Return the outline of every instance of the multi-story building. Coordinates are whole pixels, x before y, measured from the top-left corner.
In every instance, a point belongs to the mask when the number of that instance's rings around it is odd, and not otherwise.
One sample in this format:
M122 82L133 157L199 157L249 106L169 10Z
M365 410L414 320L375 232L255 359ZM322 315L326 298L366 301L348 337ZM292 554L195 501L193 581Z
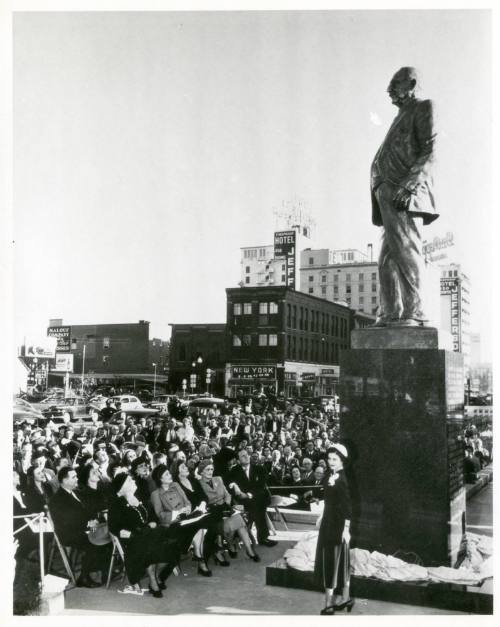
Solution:
M287 286L297 290L298 284L299 252L304 248L312 245L309 228L298 225L294 225L287 230L274 232L274 244L248 247L241 248L241 258L240 262L241 274L240 287L275 286Z
M227 351L226 324L171 324L172 331L170 342L169 375L169 388L171 392L179 393L200 393L209 392L216 396L224 395L224 376Z
M169 341L158 338L152 338L149 342L149 359L150 371L154 372L156 366L156 372L168 376L169 358L169 348L170 344Z
M226 395L233 397L252 393L260 389L289 397L327 395L333 394L338 380L340 351L350 347L350 333L355 324L354 311L345 305L332 302L281 286L270 287L227 288L227 317L228 357L226 365ZM360 325L367 323L364 319L359 321Z
M441 329L451 333L453 341L453 351L462 353L464 357L464 372L466 377L470 364L470 282L467 276L462 272L460 264L452 263L441 267L440 289L441 319Z
M344 302L352 309L373 315L377 312L379 304L379 283L378 264L370 260L367 255L358 250L352 249L340 250L318 249L306 249L300 253L300 291L333 302Z

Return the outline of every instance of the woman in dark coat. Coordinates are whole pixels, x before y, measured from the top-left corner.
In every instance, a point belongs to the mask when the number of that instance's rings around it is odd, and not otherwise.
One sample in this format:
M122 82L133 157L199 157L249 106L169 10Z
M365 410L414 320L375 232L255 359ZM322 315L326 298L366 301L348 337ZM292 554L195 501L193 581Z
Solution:
M134 480L126 473L119 473L114 478L112 483L114 492L116 496L110 500L108 516L108 523L110 532L119 538L125 552L125 567L130 584L123 592L138 594L142 594L140 583L146 569L149 576L150 584L149 588L152 595L157 598L162 597L161 590L165 588L164 582L177 563L179 556L179 548L167 529L157 526L155 522L148 522L148 512L141 502L137 500L134 494L137 488Z
M327 457L328 471L323 482L324 494L324 511L316 525L320 527L318 538L315 561L315 577L325 589L325 608L321 611L322 615L331 614L344 609L350 612L354 603L349 595L350 573L349 550L350 536L351 502L348 485L343 468L347 457L347 450L342 444L336 444L327 451Z

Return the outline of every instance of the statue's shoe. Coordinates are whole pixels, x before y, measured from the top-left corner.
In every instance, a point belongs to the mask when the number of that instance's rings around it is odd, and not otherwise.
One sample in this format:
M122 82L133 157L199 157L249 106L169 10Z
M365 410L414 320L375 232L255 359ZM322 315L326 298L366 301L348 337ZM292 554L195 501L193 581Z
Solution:
M423 321L411 318L407 319L401 319L397 321L390 322L389 325L395 327L419 327L424 326L424 325Z

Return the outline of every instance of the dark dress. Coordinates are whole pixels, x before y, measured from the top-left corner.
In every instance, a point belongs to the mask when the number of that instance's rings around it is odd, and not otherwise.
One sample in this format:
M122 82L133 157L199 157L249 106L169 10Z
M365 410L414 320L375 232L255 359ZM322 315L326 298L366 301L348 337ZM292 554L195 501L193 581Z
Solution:
M90 519L98 519L101 512L108 509L109 495L109 491L103 483L99 482L96 489L93 488L87 485L81 488L79 495L88 513Z
M342 540L342 536L346 519L350 520L352 515L350 494L344 471L340 470L333 486L328 485L330 473L325 477L323 484L324 492L324 510L317 542L314 571L317 582L325 588L333 589L336 594L341 594L343 587L349 583L350 566L349 559L349 547Z
M43 512L53 494L53 491L48 483L42 483L42 491L39 490L35 484L29 483L25 493L25 497L24 501L27 509L30 514Z
M115 497L110 502L108 516L108 523L111 533L118 537L125 553L125 567L129 582L133 585L140 582L144 574L145 569L152 564L163 563L174 565L178 563L179 557L179 548L175 539L170 534L168 529L161 527L151 528L148 524L148 516L146 508L141 504L136 507L129 505L123 497ZM120 530L127 530L131 532L131 536L126 539L120 537Z

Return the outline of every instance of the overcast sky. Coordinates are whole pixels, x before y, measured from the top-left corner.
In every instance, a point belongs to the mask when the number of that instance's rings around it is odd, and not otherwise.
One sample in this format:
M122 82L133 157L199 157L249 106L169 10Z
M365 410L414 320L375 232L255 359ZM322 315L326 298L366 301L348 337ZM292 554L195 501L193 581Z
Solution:
M422 76L422 96L434 99L438 114L439 145L435 176L440 218L425 230L427 240L453 231L456 245L448 252L451 260L461 262L472 283L472 329L481 331L484 357L491 342L492 286L490 204L491 117L489 12L470 11L368 11L221 13L27 13L14 15L14 202L16 343L29 334L44 331L50 317L60 317L68 324L151 321L151 336L168 337L170 322L225 322L225 287L238 285L240 246L272 244L273 208L288 200L302 200L317 221L316 241L320 247L365 249L370 241L378 248L380 230L371 225L369 166L396 112L385 91L392 74L402 65L416 65Z

